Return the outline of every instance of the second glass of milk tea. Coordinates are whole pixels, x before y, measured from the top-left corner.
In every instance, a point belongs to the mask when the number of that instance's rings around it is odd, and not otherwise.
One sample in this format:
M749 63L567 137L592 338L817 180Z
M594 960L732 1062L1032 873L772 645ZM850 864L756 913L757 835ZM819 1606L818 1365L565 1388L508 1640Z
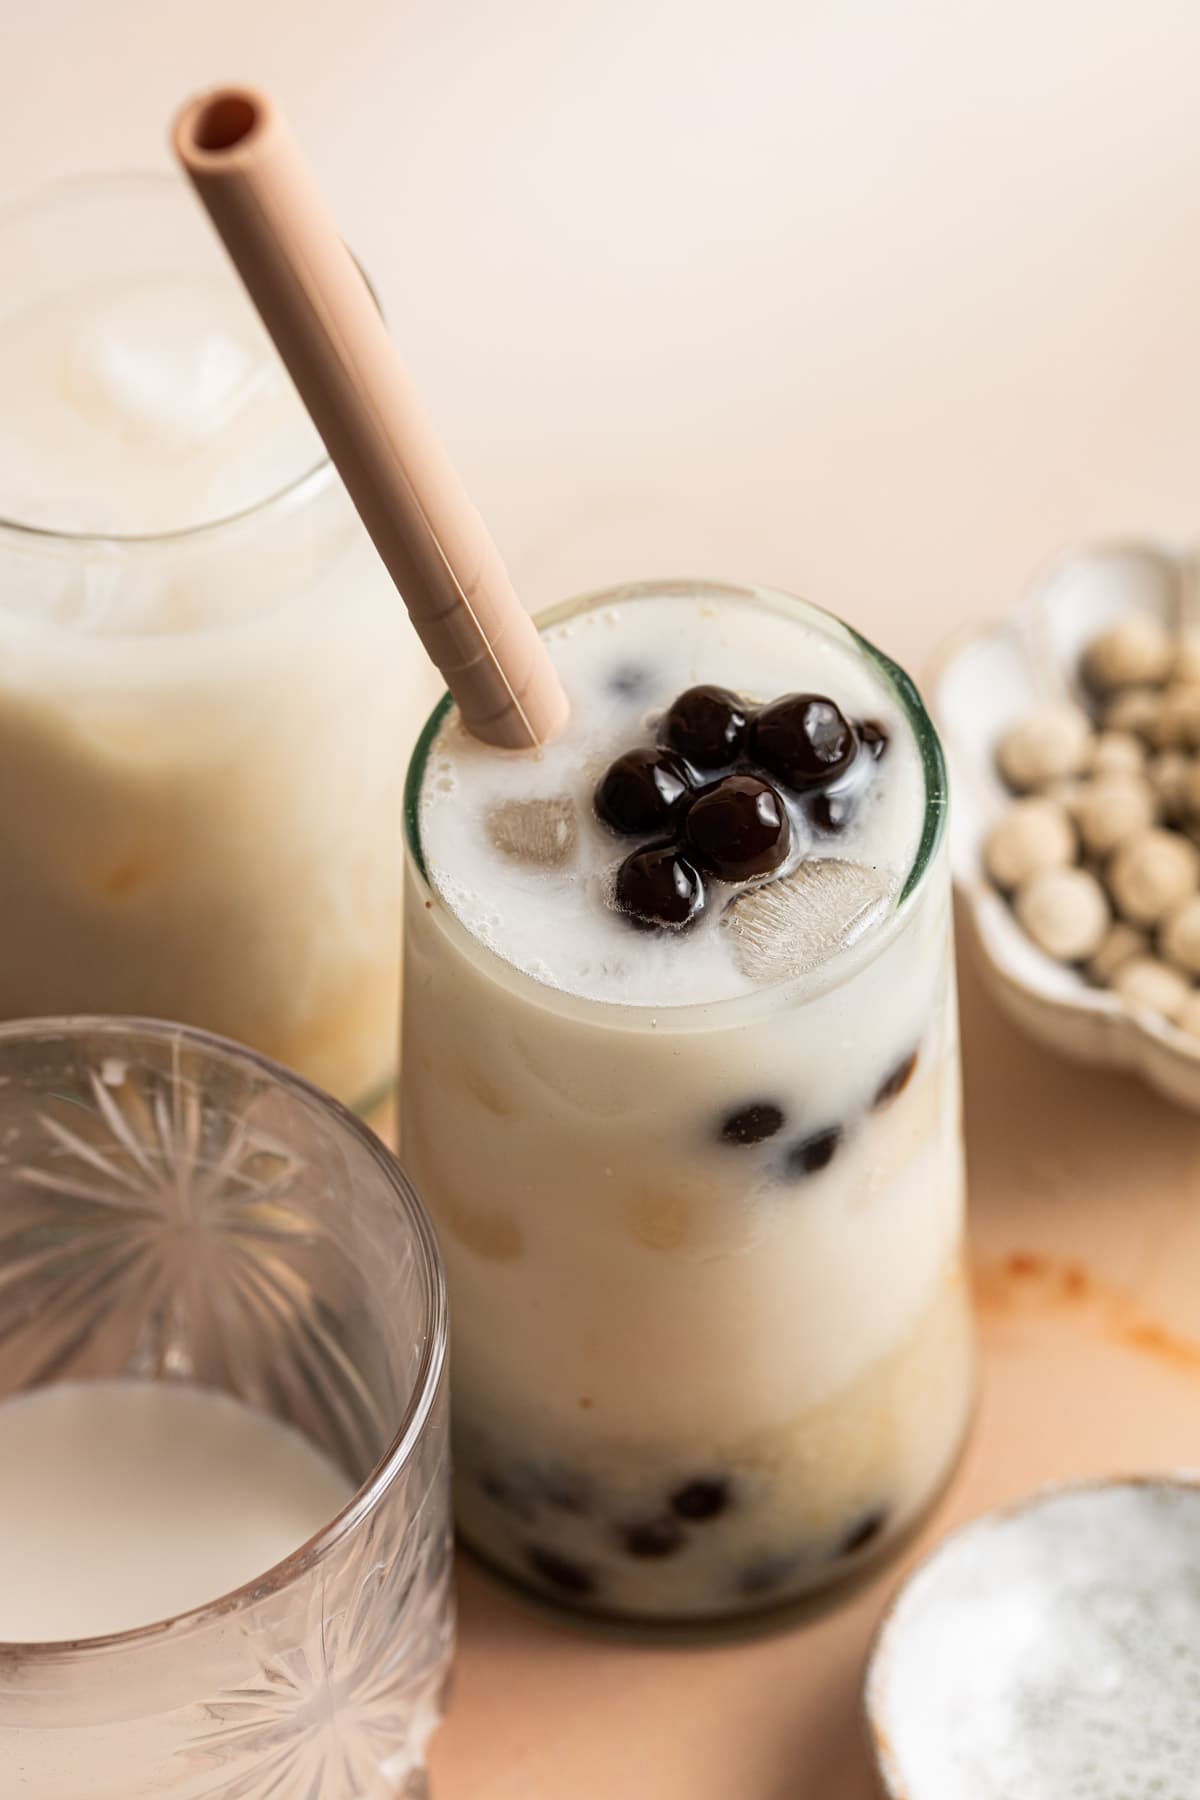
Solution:
M403 765L437 686L405 614L280 362L200 210L179 181L151 176L83 180L50 190L0 218L0 764L0 1018L87 1012L155 1015L202 1026L246 1042L360 1106L389 1087L397 1042Z
M486 1561L549 1600L627 1620L717 1621L835 1589L896 1548L944 1485L964 1437L973 1391L972 1336L964 1271L959 1074L942 754L914 688L893 664L828 614L780 594L698 583L655 583L595 594L546 616L542 632L573 707L565 733L540 752L497 752L466 735L447 699L426 726L409 774L402 1154L440 1230L452 1300L459 1524Z

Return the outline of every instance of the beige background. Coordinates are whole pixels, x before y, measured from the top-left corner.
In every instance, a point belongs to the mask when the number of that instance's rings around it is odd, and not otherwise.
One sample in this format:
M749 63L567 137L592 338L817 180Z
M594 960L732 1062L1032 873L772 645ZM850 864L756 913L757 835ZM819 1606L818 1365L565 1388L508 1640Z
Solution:
M1190 526L1200 485L1200 11L1180 0L0 0L0 197L78 167L165 162L165 121L182 95L213 80L247 76L273 84L291 112L453 449L531 603L614 578L685 570L778 583L822 601L916 661L950 622L1004 605L1032 565L1059 544L1098 531Z
M940 635L1011 601L1032 566L1061 545L1095 533L1191 531L1200 509L1200 12L1190 0L486 0L1 0L0 198L74 169L162 162L166 116L193 87L239 75L271 83L293 115L444 431L531 605L618 577L687 570L778 583L829 604L918 668ZM1052 1475L1200 1461L1200 1127L1118 1077L1079 1073L1022 1044L966 975L964 984L969 1143L986 1363L981 1425L939 1526ZM870 1792L853 1710L865 1643L894 1574L825 1624L731 1649L669 1653L599 1644L549 1628L468 1571L457 1705L436 1751L437 1800L860 1800Z

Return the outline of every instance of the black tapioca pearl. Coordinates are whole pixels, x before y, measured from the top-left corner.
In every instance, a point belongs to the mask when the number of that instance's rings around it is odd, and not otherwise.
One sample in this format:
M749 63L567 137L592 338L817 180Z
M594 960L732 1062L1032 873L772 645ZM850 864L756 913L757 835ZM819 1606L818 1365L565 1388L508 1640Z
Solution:
M511 1514L515 1517L527 1520L533 1516L535 1508L528 1486L518 1479L511 1478L486 1469L477 1476L477 1484L482 1494L496 1507Z
M608 685L611 691L622 699L632 701L645 697L649 692L652 680L650 669L636 664L622 664L615 667L610 674Z
M635 926L645 929L681 929L695 922L705 907L704 883L698 871L673 843L648 846L626 858L617 872L614 895L618 910Z
M733 1497L730 1483L722 1476L702 1476L691 1479L675 1490L670 1497L671 1510L678 1516L691 1522L702 1522L717 1518L729 1508Z
M841 1126L834 1126L816 1133L790 1146L786 1153L784 1165L784 1177L789 1180L798 1180L818 1173L830 1164L842 1143L844 1134Z
M857 737L853 726L829 697L811 694L792 694L775 701L757 714L750 731L750 756L789 787L801 791L830 783L851 765L857 751Z
M800 1559L794 1556L778 1554L765 1554L747 1562L737 1573L736 1584L738 1591L746 1597L766 1596L787 1587L794 1579L800 1567Z
M598 817L616 833L633 836L665 831L681 819L691 796L691 778L680 758L668 749L655 747L630 750L615 759L598 782L594 796L594 807Z
M859 1553L882 1535L889 1522L889 1512L884 1506L875 1506L859 1517L839 1541L835 1554L839 1559Z
M874 1109L882 1108L897 1098L910 1082L917 1066L918 1052L915 1048L897 1063L877 1090L872 1103Z
M594 1572L585 1565L539 1545L527 1545L525 1551L526 1561L533 1572L546 1583L562 1592L578 1597L586 1597L596 1593L597 1581Z
M808 808L808 815L814 827L823 833L832 835L843 831L853 816L854 806L850 796L842 794L817 794L811 801Z
M875 761L880 760L886 752L890 741L889 734L879 723L872 721L862 721L858 727L859 739Z
M791 825L786 808L774 787L752 774L733 774L719 781L696 798L688 811L684 829L687 840L699 864L726 881L736 882L773 871L786 859L791 843Z
M632 1524L621 1529L620 1540L623 1547L630 1556L642 1559L659 1559L676 1554L685 1546L686 1535L681 1524L673 1517L666 1515Z
M676 751L698 771L712 772L727 768L737 761L745 745L749 724L749 709L739 696L722 687L706 684L689 688L676 699L660 723L659 740Z
M755 1101L730 1112L721 1120L718 1135L722 1143L739 1146L751 1146L765 1141L782 1129L786 1116L782 1108L772 1101Z
M559 1511L581 1516L588 1514L592 1508L593 1494L591 1485L586 1478L568 1469L553 1468L540 1471L538 1481L540 1492L547 1505Z

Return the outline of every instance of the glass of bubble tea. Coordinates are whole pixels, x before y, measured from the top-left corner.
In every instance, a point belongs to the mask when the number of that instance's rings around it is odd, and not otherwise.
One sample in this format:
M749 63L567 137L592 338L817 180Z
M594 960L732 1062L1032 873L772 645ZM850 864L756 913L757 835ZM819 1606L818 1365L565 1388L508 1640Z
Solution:
M0 1018L80 1011L164 1015L230 1035L287 1064L356 1105L387 1091L394 1065L398 1000L402 767L437 687L405 614L277 357L202 213L179 180L151 176L84 179L48 191L0 217L0 257L9 273L0 302L0 761L8 776L0 786Z
M885 657L827 613L778 593L690 582L652 583L594 594L545 616L543 635L573 703L567 732L539 753L499 753L468 738L445 700L424 729L409 772L402 1153L442 1235L453 1309L458 1515L463 1536L490 1564L546 1599L613 1618L717 1622L839 1588L898 1546L944 1484L964 1437L973 1391L972 1335L963 1267L963 1175L944 764L938 740L911 682Z

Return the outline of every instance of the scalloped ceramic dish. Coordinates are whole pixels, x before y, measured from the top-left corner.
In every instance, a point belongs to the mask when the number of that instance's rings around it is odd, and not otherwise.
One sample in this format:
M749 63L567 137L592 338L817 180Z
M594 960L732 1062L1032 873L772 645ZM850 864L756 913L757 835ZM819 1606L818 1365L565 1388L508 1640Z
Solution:
M952 772L951 854L955 883L962 897L983 976L996 1000L1021 1028L1057 1053L1085 1063L1132 1069L1173 1101L1200 1112L1200 1042L1149 1011L1128 1009L1114 994L1091 986L1080 973L1049 958L1032 943L984 873L981 851L986 834L1010 799L993 763L996 743L1007 727L1042 700L1065 696L1081 699L1076 670L1085 644L1104 626L1123 613L1140 609L1175 624L1186 583L1195 579L1194 565L1184 555L1148 543L1090 548L1061 558L1036 582L1026 601L1001 623L959 637L942 653L927 684L927 696Z

